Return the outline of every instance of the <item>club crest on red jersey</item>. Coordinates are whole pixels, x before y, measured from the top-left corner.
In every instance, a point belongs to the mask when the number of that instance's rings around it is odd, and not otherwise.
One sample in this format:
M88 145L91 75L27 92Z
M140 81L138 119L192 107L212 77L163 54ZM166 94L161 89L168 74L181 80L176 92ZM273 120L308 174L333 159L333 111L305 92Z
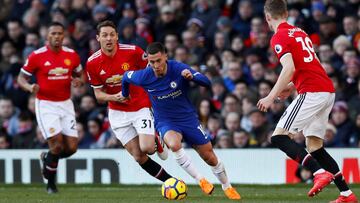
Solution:
M125 71L129 70L130 66L128 63L123 63L121 66L121 68Z
M70 66L71 64L71 60L70 59L66 59L65 58L64 63L66 66Z

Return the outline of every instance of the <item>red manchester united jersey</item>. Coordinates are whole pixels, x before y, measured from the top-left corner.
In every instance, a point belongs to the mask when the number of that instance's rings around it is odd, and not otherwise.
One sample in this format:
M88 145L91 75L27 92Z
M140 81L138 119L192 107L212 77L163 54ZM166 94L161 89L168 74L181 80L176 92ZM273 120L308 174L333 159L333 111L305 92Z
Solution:
M38 49L31 53L25 63L21 70L25 74L29 76L34 74L36 78L37 82L39 86L39 91L36 96L39 99L53 101L62 101L66 100L70 98L71 89L71 85L72 75L73 71L79 72L83 69L81 68L79 55L75 51L67 47L63 47L59 52L55 52L51 50L47 45L43 47Z
M296 88L299 93L312 92L335 92L335 90L331 80L327 75L324 69L317 58L314 51L312 43L308 35L301 29L288 24L289 23L283 23L278 26L277 32L274 35L271 40L271 45L279 60L285 55L290 53L293 59L295 67L295 72L291 80L294 84Z
M120 44L117 46L117 50L113 58L106 55L100 50L94 53L88 60L86 69L90 83L93 88L103 88L106 93L110 94L114 94L118 93L122 90L121 88L122 78L125 71L132 70L137 70L145 68L147 64L146 56L143 50L137 46L124 44ZM136 111L142 108L147 107L151 107L150 102L147 94L141 87L130 85L130 100L124 103L116 102L109 102L109 108L111 109L131 112Z

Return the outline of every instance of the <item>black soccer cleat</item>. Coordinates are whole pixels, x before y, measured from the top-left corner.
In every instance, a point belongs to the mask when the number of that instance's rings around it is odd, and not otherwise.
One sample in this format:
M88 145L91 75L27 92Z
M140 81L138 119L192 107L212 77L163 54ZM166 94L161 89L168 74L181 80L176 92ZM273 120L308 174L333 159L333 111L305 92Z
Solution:
M47 193L50 194L54 194L58 193L58 191L55 183L52 183L48 182L47 187Z

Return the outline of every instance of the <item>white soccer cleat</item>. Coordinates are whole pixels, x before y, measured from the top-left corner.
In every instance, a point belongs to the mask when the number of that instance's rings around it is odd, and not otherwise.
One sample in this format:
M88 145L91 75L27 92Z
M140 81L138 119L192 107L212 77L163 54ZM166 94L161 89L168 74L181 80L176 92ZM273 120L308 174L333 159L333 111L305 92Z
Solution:
M164 142L163 141L160 137L156 131L155 136L155 141L157 153L160 159L165 160L168 158L168 149Z

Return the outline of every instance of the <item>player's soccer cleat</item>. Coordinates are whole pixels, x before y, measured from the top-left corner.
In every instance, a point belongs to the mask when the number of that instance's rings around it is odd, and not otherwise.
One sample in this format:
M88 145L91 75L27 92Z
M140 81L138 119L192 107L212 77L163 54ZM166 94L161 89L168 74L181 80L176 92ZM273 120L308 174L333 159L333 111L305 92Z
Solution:
M199 182L199 184L201 188L201 189L205 194L210 195L211 195L214 190L214 186L204 178L202 178Z
M49 194L53 194L58 193L58 191L55 183L54 182L50 182L50 180L47 185L47 193Z
M168 157L168 149L164 142L161 139L157 132L155 134L155 141L157 153L159 157L163 160L166 160Z
M334 176L330 172L324 171L326 172L320 173L315 175L314 180L314 185L308 193L308 196L311 197L312 197L319 193L322 189L328 185L334 180Z
M341 196L343 195L337 196L339 197L335 200L328 202L331 203L358 203L358 200L354 193L352 193L352 194L346 197L347 196Z
M240 200L241 198L240 194L237 192L235 188L231 187L230 187L225 190L224 191L225 195L230 199L235 200Z

